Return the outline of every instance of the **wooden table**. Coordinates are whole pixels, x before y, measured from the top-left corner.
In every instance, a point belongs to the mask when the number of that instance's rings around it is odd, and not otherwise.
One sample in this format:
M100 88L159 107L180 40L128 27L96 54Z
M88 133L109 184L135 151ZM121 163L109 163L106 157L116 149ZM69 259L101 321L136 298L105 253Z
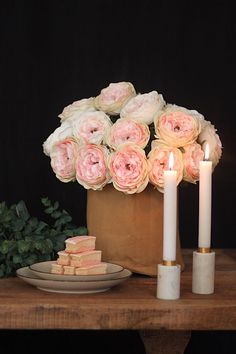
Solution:
M152 350L153 341L157 342L157 333L172 330L176 331L179 335L187 340L189 331L196 330L236 330L236 250L216 250L216 260L215 293L211 295L196 295L191 292L191 278L192 250L184 249L185 269L181 276L181 296L179 300L171 301L160 300L156 298L156 279L143 276L132 276L129 280L106 292L97 294L85 295L58 294L41 291L17 278L0 279L0 329L133 329L140 330L148 353L158 353L163 351Z

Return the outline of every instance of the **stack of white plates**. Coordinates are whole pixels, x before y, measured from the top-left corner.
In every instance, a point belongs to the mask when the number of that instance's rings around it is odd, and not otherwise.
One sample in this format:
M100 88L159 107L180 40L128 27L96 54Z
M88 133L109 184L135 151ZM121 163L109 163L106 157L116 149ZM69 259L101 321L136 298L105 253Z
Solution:
M82 294L104 292L128 279L133 274L128 270L119 265L111 263L107 263L107 274L89 275L60 275L51 273L51 264L56 261L47 261L36 263L28 267L19 268L16 272L17 276L26 282L38 288L38 289L50 292Z

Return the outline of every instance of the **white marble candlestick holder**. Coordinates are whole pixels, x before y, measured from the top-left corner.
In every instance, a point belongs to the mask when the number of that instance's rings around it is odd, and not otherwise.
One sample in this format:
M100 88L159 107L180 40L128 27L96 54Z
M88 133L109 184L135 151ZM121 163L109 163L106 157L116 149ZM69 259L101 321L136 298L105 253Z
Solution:
M163 264L158 264L157 288L157 298L165 300L175 300L179 298L180 296L180 282L181 266L172 261L168 262L163 261Z
M209 249L201 248L193 252L193 259L192 282L192 292L196 294L210 294L214 293L214 286L215 264L215 252L213 252Z

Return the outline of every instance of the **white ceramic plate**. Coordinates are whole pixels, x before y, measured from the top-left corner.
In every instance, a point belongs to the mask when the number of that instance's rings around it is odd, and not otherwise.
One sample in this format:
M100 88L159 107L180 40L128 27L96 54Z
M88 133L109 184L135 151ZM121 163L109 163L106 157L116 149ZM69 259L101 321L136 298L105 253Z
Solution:
M115 279L99 280L93 281L95 280L75 281L59 281L41 279L27 267L23 267L16 271L17 276L27 283L37 287L38 289L49 292L61 293L78 294L84 294L104 292L115 286L116 286L128 279L132 274L128 269L125 269L119 273L119 277Z
M29 268L36 275L42 279L62 281L74 281L95 280L102 280L115 279L120 276L120 273L125 269L121 266L116 264L111 263L107 263L107 273L105 274L89 275L66 275L52 274L51 271L51 265L52 263L56 263L56 261L47 261L45 262L41 262L30 265Z

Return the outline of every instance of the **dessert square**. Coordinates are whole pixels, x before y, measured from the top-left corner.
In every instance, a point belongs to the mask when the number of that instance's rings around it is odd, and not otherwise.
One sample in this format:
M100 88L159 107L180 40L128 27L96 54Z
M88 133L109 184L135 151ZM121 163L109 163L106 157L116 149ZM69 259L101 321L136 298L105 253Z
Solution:
M56 263L52 263L51 266L51 273L56 274L63 274L64 270L63 271L63 266Z
M92 250L94 251L89 251L81 253L73 254L71 254L71 266L80 267L94 265L101 262L101 253L103 253L99 250Z
M73 266L63 266L64 270L64 275L74 275L75 273L75 267Z
M74 236L76 237L72 237L65 240L66 247L65 251L68 253L75 253L88 251L93 250L95 249L95 245L96 237L94 236Z
M56 254L58 254L57 264L64 265L70 265L70 255L64 251L60 251Z

